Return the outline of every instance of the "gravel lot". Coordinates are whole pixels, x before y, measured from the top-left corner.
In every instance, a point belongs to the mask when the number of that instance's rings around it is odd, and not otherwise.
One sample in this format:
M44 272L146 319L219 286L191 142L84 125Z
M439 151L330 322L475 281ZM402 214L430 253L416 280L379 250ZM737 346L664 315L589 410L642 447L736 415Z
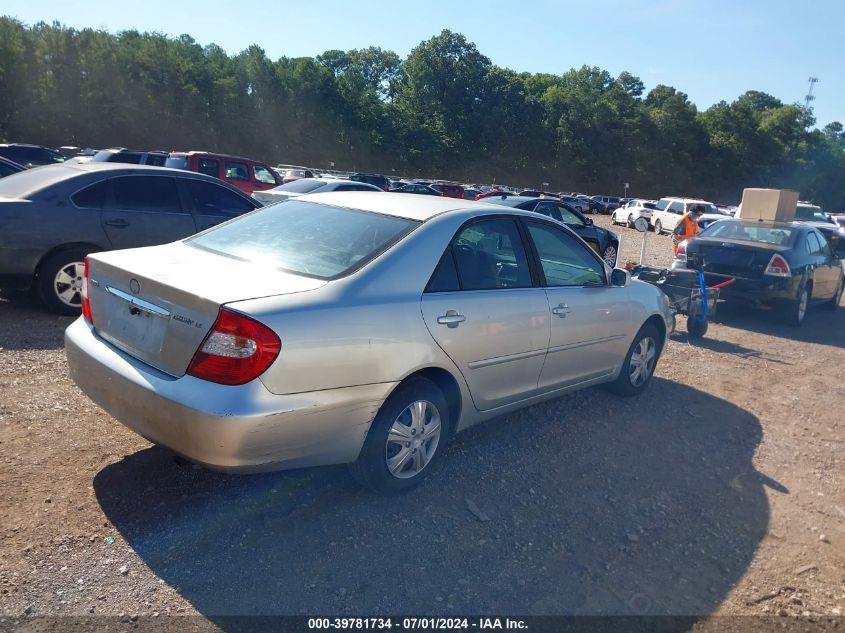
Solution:
M221 626L221 616L248 614L714 614L841 615L845 607L845 379L845 312L812 311L802 329L775 324L766 311L725 310L701 342L688 342L682 318L648 391L636 399L623 400L594 388L492 421L458 436L425 485L395 499L370 496L351 483L342 467L252 476L230 476L176 464L170 454L126 430L87 400L68 379L61 337L70 320L48 314L27 295L0 294L0 545L0 615L199 615ZM649 234L649 263L668 263L670 239ZM640 233L617 226L623 238L622 261L639 259Z

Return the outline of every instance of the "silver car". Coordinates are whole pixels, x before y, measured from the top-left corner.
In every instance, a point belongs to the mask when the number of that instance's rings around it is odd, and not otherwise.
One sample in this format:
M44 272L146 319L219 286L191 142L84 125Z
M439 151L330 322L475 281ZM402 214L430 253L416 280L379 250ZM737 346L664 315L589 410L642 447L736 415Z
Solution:
M608 382L619 395L636 395L648 385L674 320L664 295L655 287L631 279L626 270L612 270L565 225L532 212L457 199L363 192L314 194L266 207L184 240L161 246L88 255L86 264L83 315L65 331L70 374L87 395L117 419L152 442L166 446L188 459L219 470L247 472L349 462L358 479L377 491L395 492L410 488L429 472L451 436L470 425L581 388Z

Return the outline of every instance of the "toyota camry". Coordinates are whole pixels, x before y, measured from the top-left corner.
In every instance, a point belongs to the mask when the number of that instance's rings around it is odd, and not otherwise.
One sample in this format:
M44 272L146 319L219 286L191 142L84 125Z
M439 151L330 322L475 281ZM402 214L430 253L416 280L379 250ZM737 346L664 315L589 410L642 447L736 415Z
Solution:
M221 470L244 472L346 463L361 482L380 492L408 490L426 476L453 434L473 424L581 388L606 383L619 395L635 395L648 386L674 319L662 291L611 268L565 224L530 211L450 198L362 192L313 194L266 207L183 240L160 246L90 254L85 261L82 316L66 330L66 347L72 378L91 399L129 428L191 461Z

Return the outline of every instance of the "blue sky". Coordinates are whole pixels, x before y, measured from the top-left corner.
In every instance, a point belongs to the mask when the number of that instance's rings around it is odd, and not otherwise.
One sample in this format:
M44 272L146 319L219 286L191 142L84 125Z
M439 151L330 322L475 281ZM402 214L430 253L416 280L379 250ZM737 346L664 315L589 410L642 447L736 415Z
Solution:
M702 110L723 99L730 101L749 88L768 92L786 102L803 101L809 76L819 77L814 105L819 127L835 119L845 123L845 46L841 32L845 17L845 3L841 0L591 0L571 1L427 0L412 2L377 0L320 0L316 2L277 0L249 3L226 0L83 0L42 0L10 4L0 10L28 24L56 21L78 28L102 28L113 32L132 28L175 35L188 33L202 44L214 42L233 54L256 42L271 58L315 55L329 49L350 49L376 45L404 56L417 44L446 28L462 33L496 64L519 71L561 73L584 64L601 67L616 75L624 69L640 77L648 89L663 82L685 92Z

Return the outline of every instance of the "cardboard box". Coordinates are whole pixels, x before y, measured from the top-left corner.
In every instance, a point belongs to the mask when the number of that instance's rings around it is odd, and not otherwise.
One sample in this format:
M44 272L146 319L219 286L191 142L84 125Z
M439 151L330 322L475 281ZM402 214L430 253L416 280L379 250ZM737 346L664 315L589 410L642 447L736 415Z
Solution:
M792 222L795 218L797 204L799 197L799 192L793 190L777 189L746 188L743 192L742 202L736 214L736 218L774 222Z

